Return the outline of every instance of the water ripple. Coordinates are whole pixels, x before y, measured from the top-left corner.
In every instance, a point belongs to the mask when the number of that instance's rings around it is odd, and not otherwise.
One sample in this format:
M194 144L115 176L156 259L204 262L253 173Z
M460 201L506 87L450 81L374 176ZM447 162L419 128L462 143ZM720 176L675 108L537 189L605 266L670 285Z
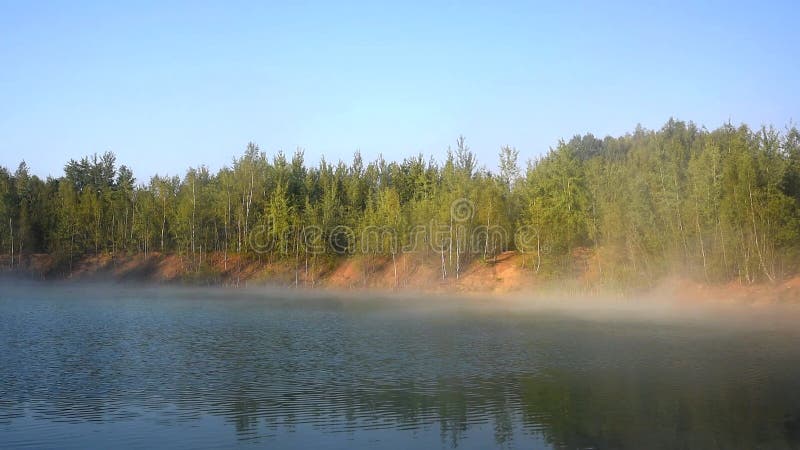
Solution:
M800 348L796 334L705 330L672 324L603 323L550 315L475 314L462 310L445 310L424 315L401 309L267 299L153 298L143 294L108 297L43 291L0 300L0 448L169 447L190 448L262 445L268 442L296 448L316 447L323 442L337 447L380 446L586 448L790 448L799 442L792 417L800 417Z

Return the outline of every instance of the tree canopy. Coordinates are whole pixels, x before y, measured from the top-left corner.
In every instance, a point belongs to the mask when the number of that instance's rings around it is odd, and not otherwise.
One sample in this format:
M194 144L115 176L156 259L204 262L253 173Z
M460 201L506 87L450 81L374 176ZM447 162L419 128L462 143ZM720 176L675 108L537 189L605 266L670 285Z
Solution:
M518 149L508 146L500 148L497 174L479 165L465 138L459 137L442 162L420 155L389 163L381 157L366 163L357 151L349 163L322 160L315 166L308 166L300 149L289 158L281 152L268 155L252 142L240 156L214 174L204 167L189 168L182 177L157 176L141 181L110 152L67 162L62 177L43 180L32 174L24 161L13 171L0 167L0 253L7 254L11 267L32 253L50 253L66 264L85 255L110 252L179 253L199 268L209 253L303 263L361 253L395 259L399 253L411 253L441 267L442 278L457 277L467 263L478 258L490 262L500 251L517 250L523 254L526 267L545 276L569 276L578 252L589 252L604 281L643 282L678 271L709 281L739 280L749 282L779 279L800 271L800 132L794 127L781 132L769 126L757 129L727 124L713 131L673 119L658 130L638 129L621 137L576 136L559 144L520 170Z

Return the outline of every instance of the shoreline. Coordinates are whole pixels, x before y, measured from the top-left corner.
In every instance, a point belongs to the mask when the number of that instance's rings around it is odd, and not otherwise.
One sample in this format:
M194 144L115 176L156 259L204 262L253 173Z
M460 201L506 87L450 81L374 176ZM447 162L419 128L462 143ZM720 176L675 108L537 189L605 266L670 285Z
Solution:
M308 268L285 261L273 262L228 255L210 254L204 265L195 269L189 267L187 259L175 254L104 254L87 256L74 263L72 271L57 266L53 258L46 254L25 255L19 268L8 269L8 256L0 256L0 281L9 279L69 285L79 283L108 283L116 285L211 287L224 289L237 288L265 288L326 293L337 296L368 293L372 295L433 295L488 298L549 298L574 297L604 299L626 299L649 298L680 303L761 304L800 304L800 275L778 281L748 284L732 281L721 283L698 282L685 276L668 276L649 286L623 288L605 285L592 278L593 271L587 266L573 278L547 279L524 267L520 253L508 251L501 254L492 262L472 261L457 278L453 276L443 280L435 264L401 255L393 265L391 259L374 257L348 257L333 261L317 262Z

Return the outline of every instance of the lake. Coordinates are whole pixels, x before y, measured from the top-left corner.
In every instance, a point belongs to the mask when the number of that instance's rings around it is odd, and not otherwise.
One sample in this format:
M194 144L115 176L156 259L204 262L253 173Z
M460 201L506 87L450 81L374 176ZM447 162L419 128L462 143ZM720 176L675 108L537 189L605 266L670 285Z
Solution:
M228 448L232 446L286 448L445 448L784 449L800 448L800 333L785 314L743 314L642 310L635 313L572 308L494 306L490 301L435 298L361 298L297 296L289 291L103 287L75 285L30 286L1 281L0 288L0 448Z

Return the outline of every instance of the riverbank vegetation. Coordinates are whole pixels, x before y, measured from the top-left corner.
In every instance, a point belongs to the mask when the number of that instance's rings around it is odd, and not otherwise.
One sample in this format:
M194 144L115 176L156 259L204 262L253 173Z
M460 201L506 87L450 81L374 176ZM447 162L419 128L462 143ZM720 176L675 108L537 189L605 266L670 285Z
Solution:
M442 280L458 279L466 268L480 260L490 264L503 252L517 251L520 266L545 278L572 277L577 259L603 283L651 284L665 276L679 274L707 282L739 281L745 283L780 280L800 272L800 134L794 126L785 130L726 125L712 130L672 119L657 131L639 128L621 137L578 136L562 142L521 169L518 150L507 146L500 149L498 171L482 168L464 138L459 138L441 161L421 154L394 163L380 158L366 163L357 152L349 162L323 160L312 166L305 163L303 152L266 154L253 142L231 165L213 173L204 167L189 168L184 174L140 180L110 152L67 162L62 177L39 179L23 161L15 170L0 168L0 251L6 266L12 268L33 253L50 253L65 274L83 257L105 254L178 254L192 271L203 272L213 254L225 268L230 260L283 264L297 272L325 266L352 255L393 264L396 279L398 259L413 259L435 267Z

